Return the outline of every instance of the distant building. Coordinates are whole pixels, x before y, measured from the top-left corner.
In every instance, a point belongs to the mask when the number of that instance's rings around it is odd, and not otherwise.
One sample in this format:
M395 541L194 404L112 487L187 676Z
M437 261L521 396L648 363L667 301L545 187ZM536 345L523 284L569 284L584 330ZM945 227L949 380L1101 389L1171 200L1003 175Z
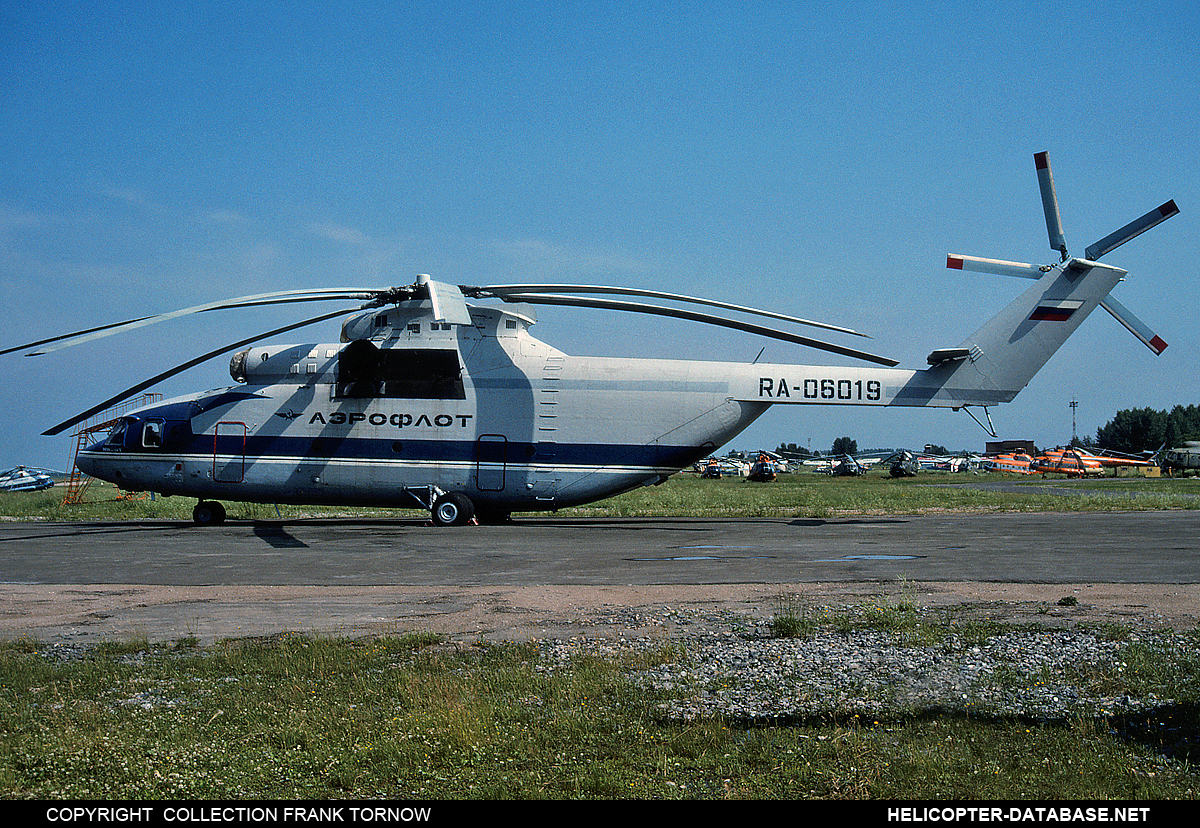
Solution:
M1032 440L1003 440L986 443L985 453L990 455L999 454L1027 454L1031 456L1035 456L1039 453Z

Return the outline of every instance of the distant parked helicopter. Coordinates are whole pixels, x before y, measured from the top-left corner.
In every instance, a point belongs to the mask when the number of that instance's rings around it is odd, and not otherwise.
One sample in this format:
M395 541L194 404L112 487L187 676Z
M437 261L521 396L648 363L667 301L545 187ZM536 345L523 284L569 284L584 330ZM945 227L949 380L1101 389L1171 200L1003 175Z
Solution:
M54 486L55 482L49 470L29 468L24 466L18 466L0 473L0 491L20 492L25 491L40 491Z
M906 450L901 450L878 462L887 467L890 476L894 478L916 476L920 468L918 457L913 452Z
M1034 472L1031 468L1034 458L1027 454L1021 453L1006 453L985 457L981 462L981 467L988 471L996 471L1021 474L1033 474Z
M755 461L751 465L747 476L750 481L757 482L770 482L775 481L777 477L776 466L776 461L764 452L760 452L757 456Z
M835 477L852 476L862 476L870 469L871 462L864 463L852 455L844 454L839 456L835 455L831 457L828 473Z
M1164 448L1158 454L1160 465L1168 473L1193 471L1200 474L1200 441L1185 441L1182 446L1168 449Z
M1115 470L1122 467L1143 468L1153 467L1156 463L1144 457L1138 458L1125 454L1105 450L1098 454L1081 447L1075 447L1075 451L1083 459L1097 463L1104 468L1111 468Z
M1098 461L1084 456L1078 451L1069 448L1047 450L1038 455L1030 464L1030 471L1036 474L1057 473L1080 478L1092 476L1101 477L1104 473L1104 468Z
M1097 305L1104 307L1159 354L1166 345L1108 295L1127 273L1095 259L1179 211L1171 201L1088 248L1084 259L1067 257L1047 155L1035 155L1051 246L1062 254L1061 262L1040 267L950 254L948 267L1024 276L1038 280L958 346L933 350L924 369L898 369L896 360L786 331L684 308L591 297L618 294L712 307L851 334L851 329L721 302L635 288L537 284L457 286L422 276L406 287L295 290L231 299L45 339L2 352L45 345L37 354L197 312L284 303L339 300L360 303L232 342L135 385L46 431L55 435L179 372L231 350L233 386L155 403L122 417L105 440L78 453L78 468L124 489L198 498L193 517L197 524L221 523L226 513L221 501L413 507L426 508L437 525L503 521L513 512L553 510L606 498L640 486L657 484L728 442L775 404L939 407L981 409L1012 400ZM758 364L569 355L531 336L532 304L571 305L683 318L801 344L871 363L871 367ZM358 311L342 325L341 343L310 342L251 347L253 342ZM509 307L468 304L467 299L509 302Z

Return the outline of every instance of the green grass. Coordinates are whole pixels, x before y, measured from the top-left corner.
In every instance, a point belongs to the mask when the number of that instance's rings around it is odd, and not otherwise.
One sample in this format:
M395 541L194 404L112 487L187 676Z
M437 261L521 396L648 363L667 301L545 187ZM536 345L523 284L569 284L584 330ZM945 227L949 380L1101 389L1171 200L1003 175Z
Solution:
M657 713L663 697L633 686L626 672L659 660L687 659L685 650L671 646L611 659L581 654L566 666L545 656L536 644L479 645L463 651L442 647L430 636L328 639L296 635L220 643L208 650L133 642L63 662L27 640L0 647L0 790L9 798L177 799L182 798L579 798L1134 799L1195 798L1200 780L1188 762L1166 756L1162 742L1196 744L1196 657L1147 646L1078 680L1103 683L1113 693L1152 686L1177 702L1153 715L1038 722L918 711L889 719L856 717L752 728L713 717L683 723L665 720ZM856 622L890 627L894 619L860 617Z
M1191 509L1200 508L1200 481L1125 477L1082 482L1059 477L1033 478L1023 475L924 473L915 478L893 479L877 472L859 477L833 477L805 473L782 475L772 483L753 483L741 478L703 479L689 473L675 475L663 485L639 489L599 503L564 510L559 514L602 517L660 517L664 516L824 518L848 514L911 514L952 512L975 513L1026 511L1089 511ZM1009 484L1003 488L979 486L997 483Z

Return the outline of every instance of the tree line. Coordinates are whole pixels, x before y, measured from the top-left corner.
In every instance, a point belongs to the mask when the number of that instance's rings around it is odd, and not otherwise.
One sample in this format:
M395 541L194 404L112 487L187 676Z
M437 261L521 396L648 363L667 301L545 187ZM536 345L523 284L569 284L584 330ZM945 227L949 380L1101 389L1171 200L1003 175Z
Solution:
M1177 447L1188 441L1200 441L1200 405L1178 405L1169 411L1143 408L1121 410L1105 425L1097 429L1095 445L1099 448L1124 453L1136 454L1145 451L1154 451L1163 446Z
M801 458L820 457L822 452L814 452L803 446L793 443L781 443L774 452L785 457ZM857 441L847 437L839 437L834 442L829 453L838 456L845 454L852 455L858 452Z

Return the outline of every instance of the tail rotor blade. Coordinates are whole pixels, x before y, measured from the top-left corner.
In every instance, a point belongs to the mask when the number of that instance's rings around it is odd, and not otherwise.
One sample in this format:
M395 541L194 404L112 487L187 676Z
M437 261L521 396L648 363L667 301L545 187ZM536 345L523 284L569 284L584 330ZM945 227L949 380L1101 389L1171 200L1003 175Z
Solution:
M1164 341L1150 329L1137 317L1111 295L1100 301L1100 305L1158 356L1168 347L1168 343Z
M1177 214L1179 210L1174 201L1171 200L1091 245L1085 250L1085 258L1093 261L1135 237Z
M1052 173L1048 156L1048 152L1041 152L1034 155L1050 244L1051 248L1060 252L1063 262L1068 258L1067 248Z
M1048 272L1040 266L1029 264L954 254L948 254L947 259L947 268L1000 275L1013 276L1037 280Z

